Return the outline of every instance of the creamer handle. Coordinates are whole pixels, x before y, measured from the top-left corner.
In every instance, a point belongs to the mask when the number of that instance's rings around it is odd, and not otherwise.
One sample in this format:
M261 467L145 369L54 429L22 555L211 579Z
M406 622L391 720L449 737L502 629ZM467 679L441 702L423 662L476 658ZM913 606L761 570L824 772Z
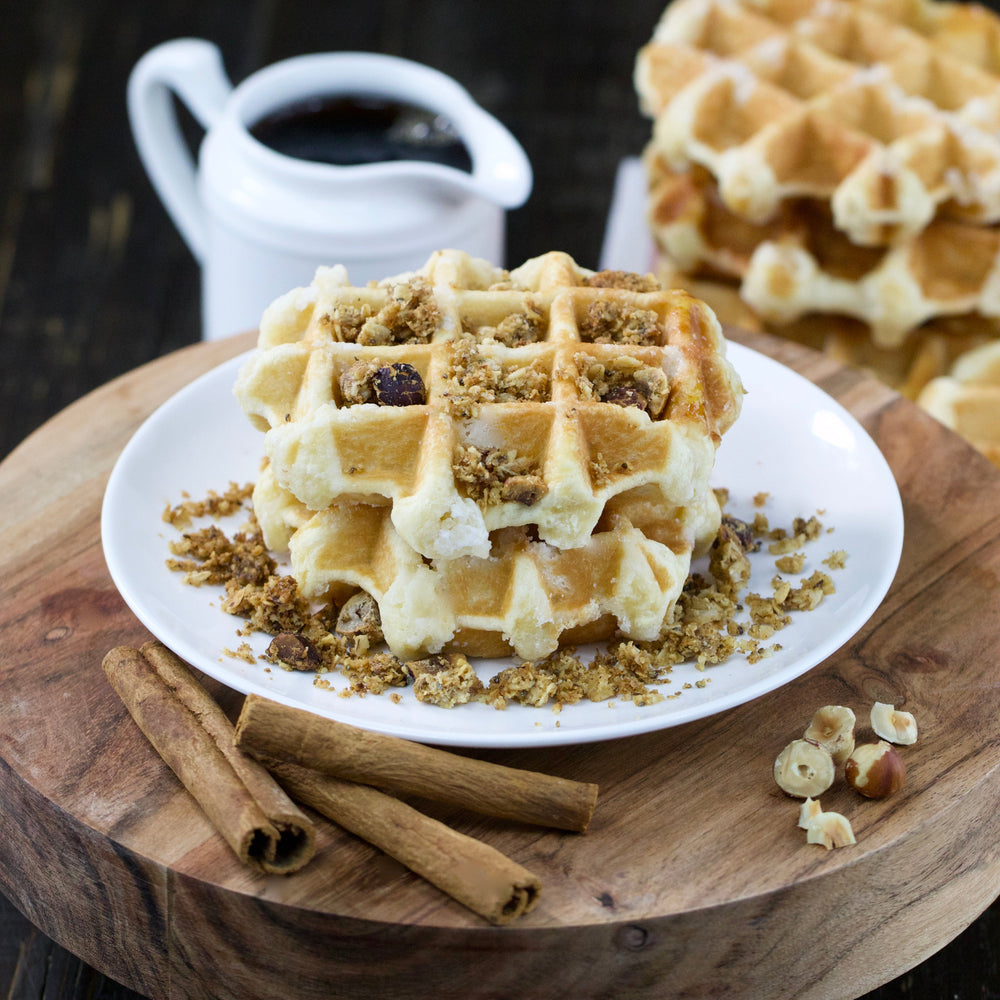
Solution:
M128 81L127 100L129 120L140 157L154 187L176 226L196 259L201 262L205 254L206 232L204 211L197 188L195 163L181 132L171 96L175 93L207 131L221 115L233 87L225 74L219 49L211 43L200 39L177 39L157 46L144 55L135 66Z
M479 120L474 151L476 161L471 179L473 188L482 196L507 209L519 208L530 195L533 183L533 172L529 161L522 147L504 125L482 109L476 108L476 116Z

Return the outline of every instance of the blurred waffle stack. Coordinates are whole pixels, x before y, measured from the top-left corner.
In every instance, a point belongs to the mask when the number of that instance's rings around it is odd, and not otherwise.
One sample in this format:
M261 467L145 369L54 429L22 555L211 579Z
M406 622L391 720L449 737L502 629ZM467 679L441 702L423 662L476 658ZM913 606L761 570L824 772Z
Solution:
M687 288L711 304L722 320L787 336L872 371L889 384L920 402L1000 464L1000 18L981 6L933 0L673 0L637 59L635 80L642 108L655 122L644 157L649 190L649 221L665 282Z

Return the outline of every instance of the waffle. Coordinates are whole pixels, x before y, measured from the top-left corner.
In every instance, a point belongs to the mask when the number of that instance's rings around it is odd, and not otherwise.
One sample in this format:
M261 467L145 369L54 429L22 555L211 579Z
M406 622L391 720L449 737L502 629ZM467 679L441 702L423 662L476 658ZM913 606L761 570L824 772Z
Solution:
M441 562L426 560L402 539L393 526L389 506L347 501L313 513L279 485L266 466L254 490L254 509L269 548L290 551L292 571L305 597L341 602L360 589L371 595L378 605L387 646L404 661L453 649L481 657L515 654L530 660L550 653L560 645L606 638L616 631L634 640L657 637L687 578L692 549L704 549L719 529L720 513L714 494L708 489L697 504L683 510L669 509L649 486L614 498L585 545L563 551L535 539L525 527L502 528L492 533L489 557L466 556ZM641 532L632 518L645 526Z
M918 402L943 423L963 436L1000 468L1000 342L994 342L964 354L955 363L950 373L931 381L921 393Z
M784 201L772 217L762 224L747 221L727 207L717 183L705 169L695 167L682 174L674 171L655 150L647 153L650 227L656 243L681 273L703 272L738 283L740 297L763 321L783 326L815 313L854 318L868 330L876 349L900 348L913 331L938 318L977 315L991 320L1000 317L1000 226L975 226L955 219L937 218L916 234L889 247L859 247L836 227L830 207L819 199L801 198Z
M673 0L636 62L635 82L644 110L655 119L652 145L675 170L699 164L715 178L724 205L747 220L761 225L771 219L784 201L807 196L829 204L834 226L857 245L884 246L913 237L939 216L984 226L1000 220L1000 53L997 17L980 8L915 0Z
M320 268L311 287L290 292L270 307L262 319L258 349L241 371L235 393L253 424L265 431L264 450L277 483L313 513L360 501L385 506L400 540L421 556L437 560L490 556L491 532L530 525L541 541L561 550L586 547L611 498L647 485L656 488L669 506L684 507L702 501L721 436L739 414L743 387L728 361L719 323L708 308L682 291L663 292L652 278L581 269L565 254L549 253L508 272L455 251L440 251L419 271L361 288L351 287L343 268Z
M664 261L658 271L665 286L681 287L709 304L723 325L767 333L805 345L837 361L866 371L907 398L916 401L929 381L949 373L953 364L967 352L1000 339L1000 321L970 315L929 321L909 334L901 344L890 349L876 346L866 325L848 317L828 314L810 313L786 324L763 321L740 297L738 286L719 279L685 274Z

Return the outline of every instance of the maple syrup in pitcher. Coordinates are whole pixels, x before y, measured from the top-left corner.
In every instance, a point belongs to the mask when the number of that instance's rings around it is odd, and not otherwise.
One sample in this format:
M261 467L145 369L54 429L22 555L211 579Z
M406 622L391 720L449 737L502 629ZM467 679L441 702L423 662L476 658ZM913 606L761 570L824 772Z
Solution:
M406 160L433 162L471 173L472 165L469 153L450 122L441 115L419 106L373 96L355 95L313 96L275 109L248 129L253 137L275 151L290 157L338 166L348 166Z

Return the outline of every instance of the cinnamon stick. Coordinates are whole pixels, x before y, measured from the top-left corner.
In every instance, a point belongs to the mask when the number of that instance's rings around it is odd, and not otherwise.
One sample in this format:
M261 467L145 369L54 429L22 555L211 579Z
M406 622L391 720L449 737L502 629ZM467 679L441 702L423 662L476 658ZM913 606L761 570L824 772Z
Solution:
M531 909L540 897L541 885L536 876L492 847L456 831L395 798L373 788L337 779L287 762L269 761L269 766L290 795L386 853L476 913L497 924L506 925Z
M269 874L287 874L302 868L316 852L313 823L290 799L264 767L235 746L233 724L185 664L161 643L151 640L138 649L122 646L111 649L101 663L108 679L151 744L172 769L240 859L251 867Z
M370 732L252 694L247 697L236 726L236 745L254 756L272 761L284 761L340 778L463 807L490 815L543 826L585 832L596 804L598 786L499 765L382 734Z

